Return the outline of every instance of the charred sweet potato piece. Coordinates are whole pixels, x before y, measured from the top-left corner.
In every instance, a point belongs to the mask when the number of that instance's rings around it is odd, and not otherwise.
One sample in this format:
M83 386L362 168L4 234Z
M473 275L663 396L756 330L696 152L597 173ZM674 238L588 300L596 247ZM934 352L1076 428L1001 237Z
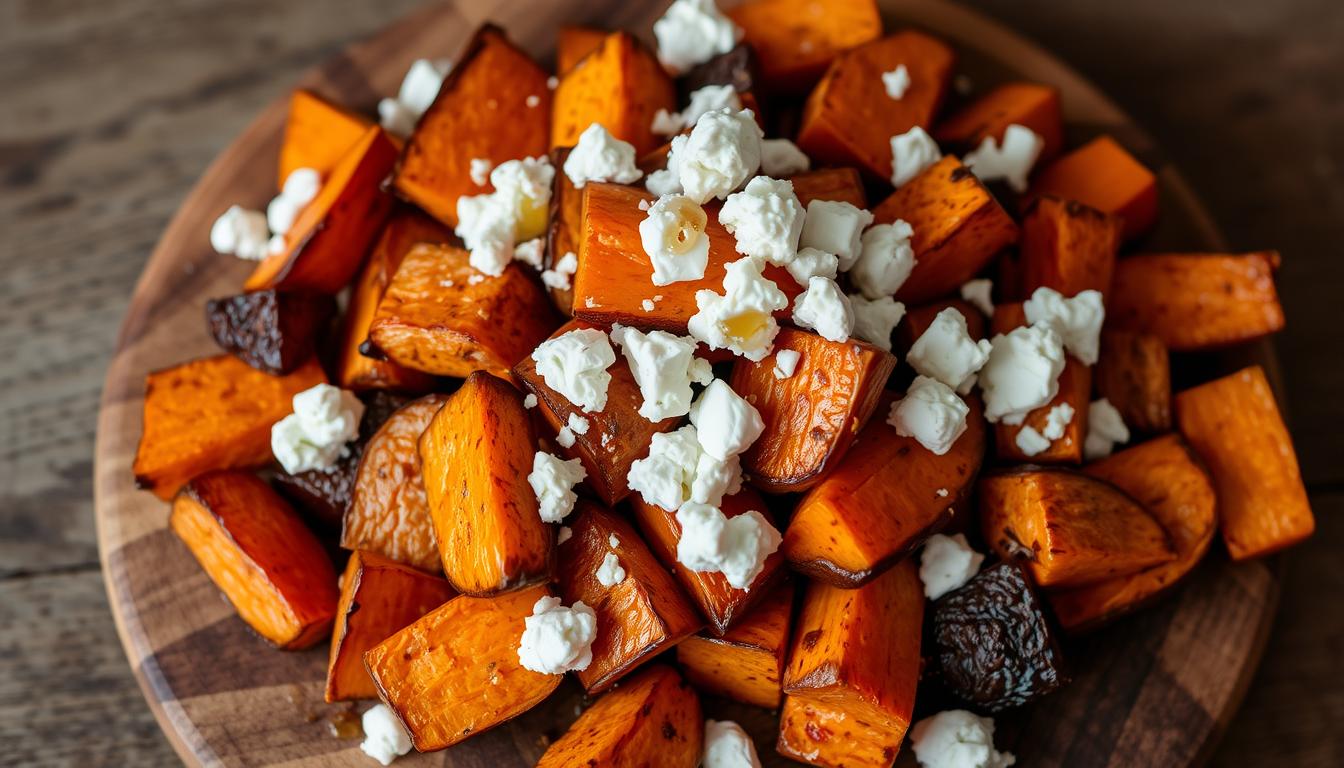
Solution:
M646 662L704 626L702 621L668 572L630 524L612 512L588 502L581 502L569 525L573 535L558 546L558 589L566 605L581 600L595 611L598 633L592 645L592 663L575 674L590 695L602 692ZM599 569L608 553L616 554L625 578L608 588L597 579Z
M709 621L711 633L722 635L743 618L769 591L771 585L785 574L783 555L777 551L765 559L762 570L746 591L732 587L722 573L692 571L677 560L677 548L681 535L681 528L675 513L646 502L638 495L630 499L635 521L652 551L678 580L685 591L698 605L702 615ZM723 500L719 508L728 519L755 510L771 518L768 508L759 494L749 488L744 488Z
M743 456L743 467L757 487L770 493L801 492L815 485L840 461L873 412L897 359L890 353L863 341L832 342L810 332L783 327L774 341L775 352L758 363L738 358L729 381L736 392L757 408L766 428ZM801 354L793 375L782 379L775 375L775 356L782 350L791 350Z
M1151 334L1159 338L1171 351L1187 351L1222 347L1266 336L1283 329L1285 321L1272 276L1280 263L1277 251L1236 254L1147 254L1128 257L1118 262L1106 306L1108 327Z
M322 294L279 292L271 289L206 301L207 327L218 346L259 370L273 374L290 373L313 355L317 345L317 336L325 328L335 311L335 301L331 296Z
M585 711L566 733L550 745L537 764L538 768L569 768L573 766L664 766L670 768L695 768L700 762L703 746L703 719L697 694L673 668L659 664L647 668L616 689L604 695Z
M948 308L954 308L965 318L969 336L973 339L978 340L986 337L987 320L983 313L970 303L960 299L946 299L908 309L894 332L898 350L907 351L919 337L927 331L939 313Z
M979 484L979 513L984 540L1004 559L1022 559L1038 585L1053 588L1080 586L1132 573L1175 560L1177 555L1165 530L1142 505L1112 484L1072 470L1027 466L1000 471L982 478Z
M896 294L896 299L913 304L924 303L954 291L978 273L1002 249L1016 242L1018 235L1017 225L976 177L954 157L947 156L899 188L873 210L876 223L889 223L898 219L908 222L915 229L911 242L917 262L909 278Z
M1012 425L1001 422L994 426L996 454L1001 461L1013 463L1030 462L1040 464L1080 464L1083 459L1083 448L1087 432L1087 420L1092 388L1092 369L1071 356L1067 360L1058 380L1058 392L1050 402L1030 412L1020 425ZM1018 434L1027 426L1044 435L1051 410L1062 405L1071 407L1074 414L1065 427L1063 435L1053 440L1048 448L1034 455L1027 455L1017 443ZM1027 324L1022 303L997 304L991 323L991 334L1005 334L1016 328Z
M634 145L637 155L653 150L664 140L651 129L653 118L659 109L676 111L676 90L671 79L652 52L628 32L618 31L606 36L598 47L562 75L554 93L554 106L551 116L551 147L569 147L577 144L580 134L594 123L601 124L616 138Z
M689 680L701 691L769 709L778 709L781 699L781 686L791 626L794 586L786 582L773 589L734 626L720 636L705 631L687 638L677 645L677 660Z
M792 568L831 585L851 588L864 584L920 546L926 538L946 526L953 516L953 505L962 504L982 463L986 440L982 406L977 397L970 397L966 431L945 455L934 455L912 438L899 436L884 420L891 399L883 398L878 408L879 417L870 421L842 462L801 499L784 535L782 549Z
M272 460L270 434L272 425L292 411L292 396L326 380L321 368L314 358L290 374L276 377L255 370L237 358L226 354L196 360L148 374L143 413L143 430L133 467L137 485L168 501L186 481L211 469L233 469L264 466Z
M550 203L546 253L546 268L553 269L568 254L574 254L576 259L580 249L583 191L576 188L565 173L559 171L554 175ZM565 316L572 315L573 287L571 279L568 286L548 285L547 289L554 305ZM571 148L554 148L550 154L552 165L561 170Z
M371 126L370 121L363 116L347 110L306 89L297 89L291 95L283 142L279 154L277 189L282 188L290 173L300 168L311 168L326 178Z
M437 411L418 441L422 477L444 573L457 591L477 596L515 589L550 577L553 533L540 518L536 496L528 481L536 445L530 421L519 392L508 381L477 371Z
M842 52L875 40L882 34L882 23L875 0L840 0L836 2L818 3L807 0L750 0L725 12L743 31L743 41L755 50L760 60L762 78L770 89L797 92L809 88Z
M1110 136L1103 135L1059 158L1039 171L1031 185L1030 196L1049 195L1078 202L1108 214L1119 216L1123 221L1123 236L1128 239L1146 232L1156 220L1158 205L1158 192L1155 174L1141 164Z
M395 713L408 732L417 751L438 751L507 721L543 701L563 681L563 676L537 673L521 666L518 650L525 623L536 602L550 593L543 584L488 598L459 595L365 652L363 659L382 700Z
M284 249L267 256L247 279L244 287L250 291L272 288L284 290L334 294L342 290L354 277L391 210L392 198L384 191L383 184L396 159L398 149L389 135L380 127L374 125L366 131L324 179L318 195L304 207L284 237Z
M1054 86L1028 82L1010 82L1001 85L967 105L938 124L932 134L939 143L957 150L958 154L977 148L985 138L991 138L1000 143L1008 126L1015 124L1028 128L1042 138L1044 144L1036 163L1046 162L1058 154L1063 145L1063 129L1059 91Z
M434 415L448 399L446 395L432 394L405 405L390 416L365 445L357 472L350 503L343 520L341 546L347 549L368 551L427 571L438 572L441 563L422 475L417 443Z
M817 163L854 166L872 180L885 181L892 177L891 138L917 126L929 128L945 96L955 61L954 51L939 39L912 30L907 30L860 45L838 55L806 101L796 143ZM912 82L900 100L887 97L881 75L904 65Z
M331 626L339 598L335 571L322 545L283 498L254 474L227 470L204 473L190 481L173 500L169 524L245 622L265 639L283 649L305 649L324 639Z
M1315 530L1314 519L1301 477L1293 444L1262 368L1254 366L1176 394L1175 406L1178 429L1207 466L1216 486L1222 537L1233 560L1244 560L1266 555L1307 539Z
M1084 468L1084 472L1112 483L1144 505L1170 536L1177 554L1176 560L1115 579L1103 581L1089 586L1054 593L1049 596L1055 615L1066 630L1077 631L1092 628L1140 607L1170 588L1195 567L1208 549L1215 531L1217 500L1212 480L1180 435L1168 434L1117 453Z
M1037 287L1049 287L1066 296L1072 296L1084 290L1093 289L1109 295L1113 272L1121 240L1121 220L1080 203L1052 197L1041 197L1030 203L1022 221L1020 265L1023 295L1030 295Z
M556 70L558 75L564 75L588 55L598 49L609 34L606 30L594 28L568 25L560 28L557 35L556 50Z
M1114 330L1102 330L1099 360L1093 369L1093 384L1099 396L1107 399L1120 413L1128 429L1142 433L1155 434L1171 429L1171 377L1168 350L1160 339L1152 335Z
M701 88L714 85L732 85L744 107L757 111L753 92L760 87L760 73L759 58L754 48L750 44L740 43L731 49L689 69L676 79L680 100L689 101L690 95Z
M473 182L470 169L472 159L487 159L493 166L514 159L546 155L549 144L552 92L547 85L548 74L510 41L499 27L488 23L477 30L442 85L436 99L420 119L395 168L392 181L395 192L451 227L458 225L457 202L460 196L487 193L492 189Z
M868 765L891 766L910 723L921 664L920 650L924 607L923 589L914 560L907 559L859 589L844 589L814 581L805 590L783 683L786 700L777 748L785 756L814 765L831 766Z
M419 244L410 251L394 275L370 323L369 340L372 346L400 365L432 374L461 377L480 370L502 375L543 341L559 323L538 283L516 261L498 278L483 278L469 266L469 253L459 247Z
M374 699L378 697L377 689L364 664L364 653L456 595L445 580L368 551L358 550L351 554L344 573L331 643L324 700L331 702L355 699Z

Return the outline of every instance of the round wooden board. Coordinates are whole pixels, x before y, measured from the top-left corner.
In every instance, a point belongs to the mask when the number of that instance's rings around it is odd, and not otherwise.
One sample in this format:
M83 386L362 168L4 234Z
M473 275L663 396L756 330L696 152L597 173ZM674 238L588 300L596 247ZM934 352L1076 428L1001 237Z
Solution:
M184 761L191 765L371 766L355 742L333 737L329 723L350 707L322 703L326 648L299 653L275 652L249 632L167 527L167 505L134 487L130 467L141 430L142 385L146 372L215 352L202 321L204 299L236 292L250 265L212 253L207 236L212 219L233 202L260 208L271 196L286 104L278 99L212 165L179 209L153 253L133 296L104 389L96 449L96 510L106 583L122 642L150 705ZM1259 563L1233 565L1216 552L1176 594L1130 620L1073 645L1075 683L1027 711L1000 719L999 743L1015 751L1022 766L1188 766L1205 759L1238 705L1261 654L1277 601L1278 582L1271 568ZM1180 176L1158 154L1150 139L1098 91L1049 54L971 11L939 0L883 0L888 29L916 25L954 42L976 91L1011 77L1051 83L1061 88L1071 143L1108 131L1160 173L1163 219L1147 246L1176 249L1218 249L1222 240ZM413 58L453 56L480 22L493 19L544 62L552 57L554 32L564 22L647 31L664 4L617 0L464 0L420 11L334 57L300 82L341 102L370 111L380 94L392 93ZM521 718L440 754L407 756L399 765L487 766L493 768L528 765L573 721L584 698L570 681L551 700ZM786 763L773 754L774 714L708 701L708 713L739 718L755 734L766 764ZM1198 379L1254 361L1277 373L1269 346L1260 345L1231 354L1186 361L1184 369ZM897 763L914 765L908 749Z

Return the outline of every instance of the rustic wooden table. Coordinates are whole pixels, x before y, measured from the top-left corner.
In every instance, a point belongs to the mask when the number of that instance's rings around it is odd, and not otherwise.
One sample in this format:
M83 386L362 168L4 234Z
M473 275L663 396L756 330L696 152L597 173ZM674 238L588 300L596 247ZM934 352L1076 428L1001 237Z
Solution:
M132 284L166 221L211 158L304 69L417 5L413 0L273 3L258 0L164 3L147 0L14 0L0 4L0 330L0 491L0 765L151 766L177 763L131 678L108 612L95 547L90 484L93 431L103 373ZM1290 326L1278 339L1296 440L1320 526L1315 539L1286 557L1283 606L1262 667L1213 765L1344 766L1344 568L1344 463L1338 459L1344 404L1340 397L1344 325L1331 316L1344 285L1344 60L1344 6L1336 0L1132 0L1120 4L1098 0L978 0L973 4L1042 43L1094 80L1153 133L1208 204L1235 248L1279 247L1285 255L1280 281Z

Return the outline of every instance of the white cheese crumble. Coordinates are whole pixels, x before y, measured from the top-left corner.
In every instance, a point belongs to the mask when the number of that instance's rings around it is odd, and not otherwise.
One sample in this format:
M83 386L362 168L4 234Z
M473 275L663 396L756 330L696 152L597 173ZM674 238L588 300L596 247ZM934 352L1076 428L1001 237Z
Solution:
M920 126L915 126L903 134L893 136L890 141L892 153L892 171L891 181L894 187L900 187L940 160L943 156L936 143L928 133Z
M542 282L549 288L560 290L568 290L572 287L571 278L577 270L578 263L576 254L572 251L567 251L560 259L553 264L552 268L544 270L541 275Z
M875 300L870 300L859 294L851 294L849 298L854 317L853 336L873 344L887 351L891 351L891 334L905 314L905 307L903 303L897 302L890 296L883 296Z
M748 449L763 432L764 424L757 409L743 398L721 379L714 379L692 405L689 413L691 423L696 427L700 444L705 453L721 461L726 461Z
M969 392L975 381L975 374L984 366L990 355L991 343L985 340L975 341L969 334L966 321L960 311L952 306L942 310L911 347L906 359L918 373L938 380L962 394Z
M914 234L913 229L907 222L899 219L891 223L872 226L862 234L860 255L849 271L851 282L866 298L873 299L893 295L906 282L917 262L910 240Z
M793 141L786 139L764 139L761 143L761 173L771 177L778 178L791 176L808 171L810 167L810 160Z
M536 394L530 393L525 396L523 403L525 408L530 409L536 407L538 400Z
M1046 417L1046 424L1042 432L1043 436L1052 441L1062 438L1067 427L1071 422L1075 414L1074 408L1068 403L1059 403L1051 408Z
M615 354L605 333L596 329L576 329L543 342L531 353L531 358L536 364L536 370L548 386L588 413L604 411L607 399L607 391L611 378L606 369L615 362Z
M586 473L579 459L564 460L545 451L537 451L534 456L533 468L527 479L535 494L541 519L548 523L558 523L571 513L578 497L572 488L586 477Z
M1024 455L1029 457L1036 456L1050 447L1051 441L1030 425L1023 425L1018 431L1014 439L1015 445Z
M569 540L573 534L572 529L567 526L562 526L558 529L556 542L558 546Z
M722 572L731 587L746 590L763 568L765 560L778 549L783 538L759 511L751 510L728 519L718 508L689 501L677 511L676 518L681 530L677 545L677 561L694 572Z
M515 243L543 235L546 224L554 170L547 157L505 161L490 172L490 181L494 188L493 193L460 197L457 204L458 223L455 232L470 252L469 264L478 272L494 277L501 276L513 257Z
M391 134L404 138L412 134L419 119L435 100L446 76L451 69L452 63L445 59L418 59L412 63L403 79L397 97L381 99L377 106L381 126Z
M784 266L799 285L807 286L813 277L825 277L833 280L837 278L839 262L835 255L815 248L808 247L800 249L797 254Z
M752 361L759 361L769 354L779 326L772 313L789 306L788 298L771 280L762 276L763 262L747 257L725 265L724 294L705 289L696 292L697 313L688 320L688 329L691 335L712 349L727 349Z
M722 502L723 497L737 492L741 486L740 462L736 456L725 462L710 456L701 448L697 428L688 425L669 433L656 433L652 436L648 456L632 463L627 479L630 489L641 494L644 502L675 512L685 503L694 502L717 506Z
M620 541L618 537L613 533L609 534L608 541L609 546L614 549L620 547Z
M1084 444L1084 457L1089 461L1110 455L1116 443L1126 443L1130 440L1131 434L1120 413L1105 397L1091 402L1088 408L1087 433Z
M655 330L646 334L635 329L617 325L611 331L611 339L619 345L640 390L642 401L639 410L640 415L650 421L660 421L667 418L684 416L689 413L693 396L692 383L708 385L714 376L708 361L694 357L696 344L693 339Z
M567 426L570 431L577 435L585 435L589 431L590 425L589 420L575 413L570 413L567 420Z
M652 312L655 308L655 303L650 299L645 298L641 302L641 307L644 312Z
M762 132L750 110L731 111L721 110L707 113L701 116L688 136L681 142L674 141L669 160L669 169L675 166L677 177L686 195L700 204L715 198L723 198L743 185L759 169Z
M256 261L262 260L268 255L269 231L266 214L259 211L248 210L234 204L216 219L210 230L210 242L213 249L223 255L232 255L242 259Z
M942 712L916 723L910 733L912 749L921 768L1007 768L1017 763L1013 754L996 752L993 741L994 725L992 718L983 718L965 710L951 710Z
M361 721L365 737L360 746L363 752L384 766L390 766L396 758L408 754L413 746L412 740L397 716L390 708L380 702L362 714Z
M274 456L288 473L295 474L312 470L327 470L334 466L348 443L357 437L364 406L351 392L323 383L294 395L292 399L293 412L275 423L271 430L271 445Z
M696 123L700 117L707 112L726 109L735 112L744 108L735 87L729 83L725 85L707 85L691 93L687 107L679 112L670 112L660 108L656 113L651 126L653 132L663 135L675 134Z
M771 179L765 176L756 176L749 181L744 189L727 197L720 210L719 221L735 238L735 248L738 253L766 260L775 265L787 264L797 253L801 233L804 223L804 210L795 195L791 181Z
M870 212L843 201L812 200L808 205L799 247L816 249L836 255L840 271L848 271L859 257L862 245L863 230L873 222L873 216Z
M742 30L720 11L713 0L675 0L660 19L653 23L653 32L657 42L657 55L661 63L674 74L678 74L717 55L731 51L742 35Z
M898 435L912 437L924 447L937 455L945 455L966 429L969 409L950 387L937 380L924 376L916 376L904 397L892 404L887 422L894 427Z
M624 581L627 573L620 564L619 557L615 553L607 552L604 557L602 562L596 572L596 578L602 586L610 588Z
M543 259L545 244L545 238L537 237L516 245L514 249L514 260L523 262L541 272L543 265Z
M795 350L787 349L781 349L775 351L775 365L773 371L775 378L780 380L791 378L794 374L800 361L801 357L800 353Z
M472 158L469 164L469 174L472 181L479 186L484 186L488 183L490 174L494 166L491 160L484 158Z
M978 571L986 556L971 549L964 534L951 535L933 534L925 543L921 552L919 575L923 584L926 597L931 600L935 600L967 583Z
M700 764L701 768L762 768L752 738L734 721L716 721L708 718L704 725L704 749Z
M635 147L630 143L617 139L601 124L593 122L583 131L577 143L567 156L563 165L563 171L576 189L582 189L588 181L610 182L628 184L641 179L642 173L636 166Z
M288 233L300 213L317 195L321 189L322 179L319 172L311 168L296 168L286 177L280 193L268 205L266 213L267 225L273 235L283 235Z
M563 448L571 448L576 442L576 438L574 433L568 426L564 426L558 431L556 439L557 444Z
M1059 335L1049 327L1034 325L1016 328L1006 335L1001 334L992 338L989 358L979 372L978 382L984 397L986 418L992 423L1020 424L1029 412L1050 402L1058 392L1058 379L1066 362L1063 344Z
M993 285L992 280L983 278L968 281L960 287L960 295L963 300L971 304L979 311L988 317L992 317L994 310L994 304L992 298L992 291Z
M534 108L540 105L540 97L535 94L530 94L525 99L525 105L529 108Z
M672 194L662 196L648 208L646 216L639 224L641 244L653 267L652 284L662 286L681 281L698 280L703 278L708 263L709 239L705 231L708 217L700 205L684 195Z
M591 646L596 634L597 623L594 611L580 600L568 608L562 606L560 597L541 597L534 605L532 615L525 619L525 628L521 636L518 654L521 665L526 669L543 674L562 674L567 671L581 671L588 667L592 659Z
M1082 291L1072 298L1065 298L1059 292L1047 287L1041 287L1036 289L1023 307L1027 322L1033 325L1044 325L1053 329L1060 337L1066 350L1087 366L1095 364L1099 358L1100 334L1105 316L1102 293L1091 289Z
M833 342L844 342L850 337L854 323L854 314L848 298L833 279L822 277L814 277L809 280L808 288L795 299L792 319L798 326L814 330L822 337Z
M1017 124L1011 124L1005 130L1001 147L993 136L986 136L978 147L964 156L963 163L983 181L1005 180L1011 189L1019 193L1027 191L1028 177L1044 146L1043 138L1027 127Z
M903 64L897 66L894 70L882 73L881 78L887 95L894 100L902 100L911 84L911 79L907 68Z

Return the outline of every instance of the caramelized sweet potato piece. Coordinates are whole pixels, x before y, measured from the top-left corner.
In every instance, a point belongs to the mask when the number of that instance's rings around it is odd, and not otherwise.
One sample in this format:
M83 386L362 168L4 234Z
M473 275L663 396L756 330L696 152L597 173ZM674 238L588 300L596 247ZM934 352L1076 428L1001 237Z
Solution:
M914 561L907 559L859 589L844 589L814 581L805 590L783 683L786 698L777 750L786 757L819 766L892 765L910 723L921 664L920 650L924 604L923 588Z
M492 188L476 184L471 177L471 160L482 157L495 165L514 159L542 156L548 150L552 93L547 84L548 75L524 52L510 42L501 28L487 23L477 30L443 83L437 97L419 121L396 166L392 182L396 192L450 227L458 225L457 202L460 196L487 193Z
M1044 144L1037 161L1038 165L1057 156L1063 145L1063 129L1059 91L1054 86L1028 82L1010 82L1001 85L967 105L938 124L932 134L939 143L957 150L959 154L977 148L985 138L991 138L1000 143L1008 126L1016 124L1030 129L1042 138Z
M576 188L565 173L558 172L554 175L550 204L546 254L546 268L552 269L571 252L577 258L580 248L583 191ZM549 285L547 289L554 305L565 316L572 315L573 289L572 280L568 286ZM553 167L561 170L571 148L557 148L552 150L550 157Z
M867 197L859 172L851 167L837 167L808 171L789 177L801 206L805 208L813 200L848 202L861 209L867 209Z
M1245 560L1270 554L1308 538L1315 531L1314 519L1301 477L1293 444L1262 368L1254 366L1176 394L1175 406L1178 429L1208 468L1216 486L1222 537L1233 560Z
M1001 422L994 426L996 454L1001 461L1014 463L1029 462L1040 464L1080 464L1083 459L1083 448L1087 432L1087 420L1092 388L1092 369L1071 356L1067 360L1058 380L1058 392L1050 402L1030 412L1020 425L1012 425ZM1017 438L1022 429L1029 427L1044 435L1051 411L1062 404L1073 408L1073 415L1060 438L1053 440L1048 448L1034 455L1028 455L1017 445ZM997 304L990 326L992 334L1005 334L1016 328L1027 324L1022 303Z
M562 75L554 94L554 107L551 117L551 147L569 147L577 144L580 134L593 123L601 124L616 138L634 145L637 155L653 150L663 141L651 128L654 116L659 109L676 111L676 90L671 79L652 52L628 32L618 31L606 36L600 46Z
M962 504L982 463L986 441L982 406L977 397L970 397L966 431L945 455L934 455L912 438L899 436L884 420L891 399L883 398L878 407L878 417L869 422L839 465L807 493L799 503L784 535L782 549L792 568L834 586L852 588L869 581L920 546L927 537L942 530L952 518L954 505Z
M1037 287L1049 287L1066 296L1072 296L1084 290L1093 289L1108 295L1121 238L1121 221L1118 217L1103 213L1076 201L1067 201L1052 197L1039 197L1029 204L1021 224L1021 248L1020 261L1022 295L1029 296Z
M581 502L570 524L572 536L558 546L558 590L567 606L581 600L595 611L598 633L592 645L592 663L575 674L590 695L602 692L646 662L704 626L702 621L668 572L628 522L610 511L588 502ZM609 587L601 584L596 573L608 553L615 553L625 574L622 580Z
M1122 577L1050 595L1050 602L1062 626L1069 631L1079 631L1098 626L1145 604L1173 586L1197 565L1208 549L1215 531L1217 500L1212 480L1180 435L1168 434L1117 453L1084 468L1084 472L1112 483L1143 504L1170 536L1177 554L1176 560Z
M1171 377L1168 350L1160 339L1152 335L1114 330L1102 330L1099 360L1093 369L1093 384L1099 396L1107 399L1120 412L1124 422L1132 431L1153 434L1171 429Z
M517 652L526 621L536 601L550 594L544 584L488 598L461 595L435 609L366 652L363 659L382 700L399 717L419 752L438 751L507 721L543 701L561 683L563 676L537 673L522 667Z
M1171 351L1187 351L1222 347L1258 338L1281 330L1286 323L1272 277L1280 262L1277 251L1236 254L1147 254L1128 257L1119 261L1106 305L1108 327L1151 334L1159 338Z
M272 374L290 373L313 355L317 345L317 336L326 326L336 309L334 300L330 295L265 290L206 301L206 318L209 331L220 348L233 354L254 368Z
M151 491L161 499L168 500L190 479L211 469L234 469L264 466L272 460L270 437L272 424L292 412L292 396L326 380L315 358L288 375L275 377L256 370L233 356L225 354L196 360L151 373L147 377L143 416L143 430L133 467L137 486Z
M774 353L757 363L741 358L734 365L730 382L735 391L758 409L765 426L764 432L743 456L743 467L757 487L770 493L801 492L813 486L838 464L875 409L886 382L897 361L892 354L858 339L837 343L807 331L783 327L774 341ZM780 350L791 350L801 354L793 375L782 379L775 375L776 357Z
M438 410L418 440L422 477L444 573L458 591L476 596L515 589L550 577L553 533L540 518L536 496L528 481L536 445L530 421L519 392L505 380L477 371Z
M603 696L584 712L565 734L550 745L537 764L538 768L569 768L573 766L663 766L669 768L695 768L700 762L703 746L703 719L697 694L673 668L661 664L648 667L618 688Z
M954 157L948 155L894 192L873 211L876 223L889 223L898 219L908 222L915 230L911 241L917 262L909 278L896 294L896 299L909 303L923 303L953 292L978 273L1002 249L1017 241L1017 226L981 182Z
M771 591L733 627L719 636L705 632L687 638L677 645L677 660L689 680L702 691L769 709L778 709L781 699L781 686L790 632L794 592L794 584L786 582Z
M368 551L358 550L351 555L344 573L331 643L324 700L331 702L355 699L373 699L378 697L377 689L364 664L364 653L456 595L444 580Z
M987 320L983 313L970 303L960 299L946 299L908 309L895 331L898 350L907 351L919 337L927 331L939 313L948 308L955 308L966 320L968 334L973 339L978 340L986 337Z
M1174 560L1176 555L1168 535L1147 510L1127 494L1107 482L1070 470L1027 466L997 472L982 478L979 484L979 512L984 539L1003 559L1022 559L1038 585L1050 588L1080 586L1124 575Z
M277 189L282 188L290 173L299 168L312 168L326 178L372 125L367 118L347 110L306 89L297 89L291 95L283 142L279 156Z
M557 35L556 50L556 70L558 75L563 75L570 71L584 58L599 48L609 34L606 30L587 27L566 25L561 27Z
M1123 236L1128 239L1146 232L1156 220L1158 205L1158 193L1155 175L1132 156L1111 137L1103 135L1047 165L1037 173L1030 190L1030 196L1049 195L1078 202L1108 214L1119 216L1123 221Z
M480 370L502 375L543 341L559 323L538 283L516 261L498 278L483 278L469 266L469 252L454 246L415 245L396 271L375 313L369 329L369 343L399 365L433 374L458 377Z
M882 23L875 0L839 0L835 2L818 3L807 0L749 0L725 12L743 31L743 40L755 50L760 60L762 79L770 89L798 92L809 88L842 52L878 39L882 32Z
M335 571L322 545L283 498L254 474L227 470L204 473L190 481L173 500L169 524L245 622L265 639L283 649L305 649L324 639L331 626L338 599Z

